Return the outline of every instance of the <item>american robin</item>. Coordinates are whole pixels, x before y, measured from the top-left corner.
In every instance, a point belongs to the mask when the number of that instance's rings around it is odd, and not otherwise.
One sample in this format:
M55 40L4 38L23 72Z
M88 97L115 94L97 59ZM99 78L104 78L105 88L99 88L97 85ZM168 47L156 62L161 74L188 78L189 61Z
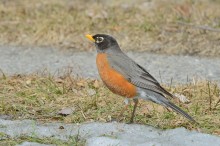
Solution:
M134 61L125 54L121 50L117 42L112 36L104 34L97 34L93 36L89 34L85 36L94 43L97 49L97 53L96 62L99 74L102 80L109 90L110 90L114 93L127 98L134 100L134 106L130 122L132 123L134 118L135 111L138 103L138 99L140 98L145 100L149 100L153 102L172 109L178 113L179 113L191 121L195 122L195 120L185 112L168 100L169 99L164 96L168 96L174 98L175 96L170 93L161 86L158 81L141 66Z

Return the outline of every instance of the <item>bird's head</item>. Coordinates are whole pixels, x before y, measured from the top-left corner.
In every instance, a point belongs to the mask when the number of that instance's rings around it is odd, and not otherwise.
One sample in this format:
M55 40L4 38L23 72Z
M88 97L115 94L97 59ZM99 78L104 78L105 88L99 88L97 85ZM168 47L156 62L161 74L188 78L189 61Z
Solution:
M98 34L91 36L93 35L87 34L86 37L95 44L96 47L98 52L105 52L111 48L118 49L119 47L117 42L112 36L104 34Z

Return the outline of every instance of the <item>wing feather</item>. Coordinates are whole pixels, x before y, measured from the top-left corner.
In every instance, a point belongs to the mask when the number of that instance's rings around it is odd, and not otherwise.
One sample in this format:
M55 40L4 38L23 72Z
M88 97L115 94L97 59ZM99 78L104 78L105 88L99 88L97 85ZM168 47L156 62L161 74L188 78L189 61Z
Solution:
M124 54L116 55L111 54L109 55L108 56L108 60L112 68L119 72L131 83L141 88L147 89L160 94L164 94L171 97L175 97L173 95L160 86L159 82L142 67L135 62L127 56Z

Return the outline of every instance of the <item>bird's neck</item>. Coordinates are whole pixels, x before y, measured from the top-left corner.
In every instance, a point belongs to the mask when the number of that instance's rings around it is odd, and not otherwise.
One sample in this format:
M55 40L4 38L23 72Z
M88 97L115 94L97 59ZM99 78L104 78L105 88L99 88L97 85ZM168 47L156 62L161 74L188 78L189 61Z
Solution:
M114 53L112 54L117 53L121 53L122 52L119 46L116 44L116 45L109 47L105 49L100 50L102 49L97 49L97 53L103 53L110 54Z

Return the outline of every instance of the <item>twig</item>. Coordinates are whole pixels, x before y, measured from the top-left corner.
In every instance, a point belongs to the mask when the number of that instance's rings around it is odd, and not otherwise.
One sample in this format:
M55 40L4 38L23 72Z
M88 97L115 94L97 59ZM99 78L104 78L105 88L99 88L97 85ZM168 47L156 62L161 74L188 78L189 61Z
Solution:
M211 112L212 108L211 106L212 104L211 92L210 89L211 91L210 87L210 83L209 80L207 86L208 84L208 89L209 103L209 109Z
M78 105L77 105L80 110L80 111L82 115L85 120L87 119L84 113L82 108Z
M162 80L161 74L159 70L159 74L160 78L162 84L163 83Z
M6 78L6 76L2 70L1 68L0 71L2 74L2 76L5 80Z
M171 91L172 84L173 82L173 78L171 78L170 87L169 87Z
M177 21L177 24L188 26L195 28L209 31L216 32L220 32L220 29L216 29L209 26L197 25L189 23L181 22L182 21Z
M215 109L217 107L220 102L220 98L216 103L214 107Z
M84 119L86 120L87 119L83 111L81 109L81 113Z

